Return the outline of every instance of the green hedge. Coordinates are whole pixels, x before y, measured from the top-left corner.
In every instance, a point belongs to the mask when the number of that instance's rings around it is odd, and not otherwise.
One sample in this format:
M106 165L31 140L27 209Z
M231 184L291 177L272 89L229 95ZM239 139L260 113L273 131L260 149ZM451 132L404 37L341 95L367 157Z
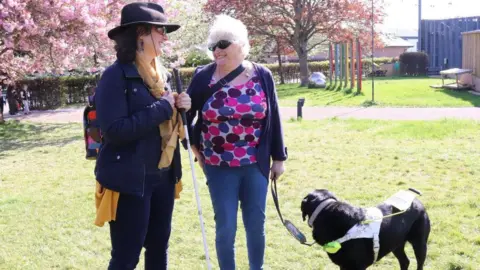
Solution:
M296 83L300 82L300 68L298 63L285 63L287 64L282 64L282 66L284 77L286 83ZM308 64L310 72L319 72L328 73L329 65L328 61L323 61L319 62L309 62ZM265 66L270 69L274 77L275 83L280 84L280 69L278 64L265 64Z
M298 63L288 63L282 65L283 69L285 82L288 83L294 82L296 83L300 82L300 69ZM323 72L328 78L329 68L329 61L321 61L317 62L309 62L308 64L310 72ZM274 76L275 81L278 85L280 82L280 75L279 68L278 64L266 64L265 66L269 68ZM388 63L392 63L399 60L397 59L399 58L384 57L380 58L374 58L374 63L378 65ZM371 59L365 57L362 61L362 69L366 72L371 69Z
M24 85L27 85L31 96L30 100L32 109L37 109L41 110L50 109L54 109L67 104L77 104L86 103L88 95L88 88L96 86L99 77L91 76L86 76L84 77L49 77L17 81L16 83L19 89Z
M427 53L422 52L407 52L400 55L400 71L401 75L406 76L427 76L427 70L429 62Z
M95 87L101 75L96 76L74 77L48 77L17 81L18 87L26 83L31 94L31 105L32 109L38 109L42 110L49 109L54 109L69 104L82 104L87 102L90 88ZM300 69L298 63L287 63L282 65L286 83L296 83L300 82ZM308 62L309 72L322 72L328 76L329 70L329 61L321 61L319 62ZM180 73L184 91L188 86L193 76L195 67L189 68L180 68ZM276 84L280 84L280 74L278 64L263 64L272 71ZM390 58L376 58L373 62L380 64L393 62L396 59ZM364 71L371 66L371 59L362 59ZM172 81L174 86L176 81Z
M96 86L101 76L86 76L84 77L46 77L33 79L21 80L16 82L17 88L20 89L23 85L27 85L31 96L30 100L32 109L42 110L55 109L65 105L74 104L83 104L87 102L90 93L90 89ZM193 76L195 68L181 68L180 71L182 81L183 89L186 90Z

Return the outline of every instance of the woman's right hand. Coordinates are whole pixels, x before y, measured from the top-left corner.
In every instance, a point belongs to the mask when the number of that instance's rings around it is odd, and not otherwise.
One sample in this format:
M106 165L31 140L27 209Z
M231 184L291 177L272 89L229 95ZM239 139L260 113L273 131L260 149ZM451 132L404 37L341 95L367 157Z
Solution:
M204 170L204 158L195 146L193 146L191 147L192 151L197 159L198 163L202 170Z
M197 156L198 163L201 169L204 170L204 160L203 156L199 155L201 156Z
M173 95L171 91L165 91L162 96L161 99L167 100L171 106L172 108L173 109L175 105L175 100Z

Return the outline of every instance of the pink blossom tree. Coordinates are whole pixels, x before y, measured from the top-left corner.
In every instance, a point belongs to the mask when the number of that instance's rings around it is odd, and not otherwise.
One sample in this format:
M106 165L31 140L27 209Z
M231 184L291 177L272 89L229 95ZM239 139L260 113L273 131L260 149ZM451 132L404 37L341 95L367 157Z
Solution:
M57 74L70 69L84 69L89 70L101 68L111 63L115 58L113 43L107 36L108 30L120 23L121 8L130 1L124 0L55 0L48 1L28 0L2 0L0 4L0 82L10 82L28 74L36 72L52 72ZM168 5L165 0L151 1L156 2L165 7L170 20L175 22L175 16L187 12L181 9L186 6L183 2L189 2L185 0L170 1ZM170 48L171 53L175 44L171 41Z
M85 58L92 56L92 52L88 46L92 37L96 34L101 35L107 25L107 12L117 10L122 5L118 2L84 1L67 0L46 2L31 0L5 0L0 5L0 80L14 80L25 74L36 72L60 72L64 69L70 69L82 64Z
M370 1L362 0L208 0L205 6L206 11L215 14L224 13L229 14L243 21L253 35L262 35L268 37L273 42L280 42L280 48L288 47L296 52L299 59L301 85L306 86L308 82L309 71L307 62L309 53L317 47L327 44L331 40L341 40L350 39L354 36L363 37L371 26L372 16L375 23L380 23L383 18L383 0L375 0L375 9L371 13Z

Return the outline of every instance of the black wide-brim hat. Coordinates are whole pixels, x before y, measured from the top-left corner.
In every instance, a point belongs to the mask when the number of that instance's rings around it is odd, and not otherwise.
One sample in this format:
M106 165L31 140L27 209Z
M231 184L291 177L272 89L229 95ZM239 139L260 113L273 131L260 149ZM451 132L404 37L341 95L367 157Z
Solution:
M145 3L142 2L138 3L131 3L126 5L122 8L121 15L121 21L120 26L115 27L108 32L108 37L113 40L115 36L123 31L128 26L136 24L146 24L162 26L166 27L166 32L169 33L173 32L179 29L180 25L172 23L168 23L167 18L162 7L160 5L153 3Z

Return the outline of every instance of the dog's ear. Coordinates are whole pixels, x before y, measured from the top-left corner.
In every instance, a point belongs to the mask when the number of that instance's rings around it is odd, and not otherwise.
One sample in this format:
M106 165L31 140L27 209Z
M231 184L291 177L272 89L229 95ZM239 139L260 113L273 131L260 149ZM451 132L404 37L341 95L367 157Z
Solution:
M323 201L331 198L332 199L337 200L337 199L333 193L325 189L316 189L308 194L302 201L301 205L302 217L304 222L308 216L309 218L313 213L318 205Z

